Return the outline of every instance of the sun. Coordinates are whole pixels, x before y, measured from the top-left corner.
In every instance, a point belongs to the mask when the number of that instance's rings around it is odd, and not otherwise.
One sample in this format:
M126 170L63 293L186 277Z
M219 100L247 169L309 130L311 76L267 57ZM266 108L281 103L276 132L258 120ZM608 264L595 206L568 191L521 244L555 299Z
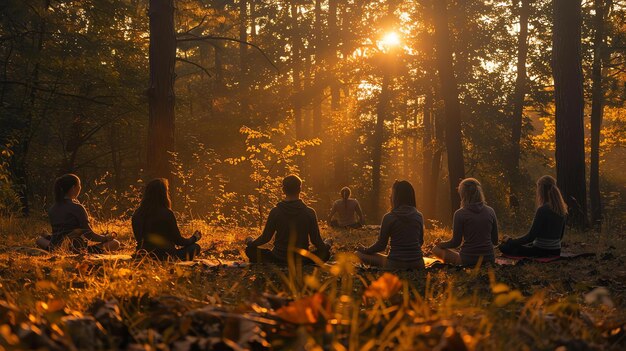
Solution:
M385 34L380 42L381 45L386 48L390 48L398 46L401 44L400 38L396 32L390 32Z

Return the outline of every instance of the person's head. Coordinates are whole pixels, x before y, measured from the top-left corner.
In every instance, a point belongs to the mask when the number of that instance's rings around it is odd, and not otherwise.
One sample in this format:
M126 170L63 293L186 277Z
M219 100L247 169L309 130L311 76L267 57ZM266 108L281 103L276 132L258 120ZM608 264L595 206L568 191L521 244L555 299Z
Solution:
M282 189L285 195L291 197L299 196L301 190L302 184L302 180L296 175L291 174L285 177L282 182Z
M54 198L55 202L62 202L66 199L76 199L80 193L81 189L81 185L79 177L74 174L65 174L55 179L54 185Z
M568 209L554 178L548 175L544 175L537 180L536 202L538 207L547 204L553 211L561 216L566 216L568 213Z
M145 187L144 194L139 208L146 209L153 209L163 207L170 209L171 207L171 202L169 192L169 184L167 179L163 178L159 178L149 181Z
M397 180L392 184L391 201L393 209L403 206L409 206L416 207L416 198L414 189L410 182L403 180Z
M459 183L458 190L461 201L461 206L465 207L474 203L484 203L485 199L482 187L480 183L477 179L473 178L466 178Z
M341 196L344 201L347 201L350 197L351 193L351 189L348 187L343 187L340 192Z

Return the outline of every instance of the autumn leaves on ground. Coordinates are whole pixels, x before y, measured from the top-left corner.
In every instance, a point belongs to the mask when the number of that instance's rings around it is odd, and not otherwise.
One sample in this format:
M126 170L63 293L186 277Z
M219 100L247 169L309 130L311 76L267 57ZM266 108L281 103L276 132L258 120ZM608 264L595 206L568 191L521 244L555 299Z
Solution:
M58 253L53 255L30 249L34 236L47 228L44 222L2 219L0 229L0 349L40 348L49 349L208 350L456 350L557 349L562 350L623 349L626 344L624 237L570 233L564 244L566 250L595 252L595 257L543 264L533 263L472 269L438 266L422 271L383 272L358 266L348 252L357 243L373 241L377 228L348 231L334 231L323 227L323 236L335 238L337 247L332 264L323 267L281 268L259 265L238 267L230 262L241 262L242 239L254 230L204 227L203 247L208 247L194 265L155 262L148 260L125 260L123 254L132 254L132 236L126 224L115 222L100 223L101 228L117 231L125 247L118 260ZM449 235L447 231L439 229L426 232L426 249L437 238Z

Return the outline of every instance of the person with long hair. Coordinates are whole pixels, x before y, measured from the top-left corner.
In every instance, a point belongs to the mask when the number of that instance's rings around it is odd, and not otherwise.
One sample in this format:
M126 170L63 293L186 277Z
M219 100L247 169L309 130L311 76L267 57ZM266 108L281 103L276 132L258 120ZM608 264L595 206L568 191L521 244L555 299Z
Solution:
M249 237L245 239L246 245L245 253L251 263L269 263L283 265L289 263L290 259L303 264L311 264L315 261L299 254L299 250L309 250L310 242L317 248L311 253L324 262L329 259L331 253L332 239L322 240L315 210L307 206L300 198L302 186L302 181L297 175L289 175L282 180L282 188L285 199L277 204L269 213L265 227L261 235L255 239ZM259 247L270 242L275 237L272 250Z
M53 234L39 237L36 242L37 246L45 250L54 250L68 243L70 251L77 252L100 253L117 250L120 246L119 241L115 240L114 235L102 235L95 233L91 226L89 215L85 208L77 199L82 189L80 178L74 174L66 174L57 178L54 183L54 203L48 211L48 215ZM88 245L88 241L96 242L98 244Z
M536 203L537 209L530 229L527 234L521 237L513 239L508 238L498 247L503 254L510 256L535 257L545 257L560 256L561 252L561 242L565 231L568 209L554 178L548 175L544 175L537 180L536 193Z
M359 246L356 250L356 254L363 263L388 269L415 269L424 267L423 254L421 249L424 239L424 222L422 214L416 208L416 198L414 189L409 181L395 181L392 187L390 199L392 210L383 216L379 235L377 241L369 247ZM390 247L388 256L382 253L389 245Z
M143 197L139 206L132 216L132 227L138 253L146 253L158 259L170 259L191 260L200 253L201 248L197 243L201 238L201 234L198 230L190 238L184 238L181 234L174 213L171 209L171 202L169 192L169 184L167 179L160 178L149 181L145 188Z
M453 232L452 237L449 241L437 243L432 250L433 254L447 263L465 266L474 266L480 261L493 263L495 260L494 247L498 242L498 224L496 215L494 210L486 204L482 186L479 181L473 178L466 178L459 183L458 190L461 201L461 207L453 214ZM453 250L460 247L459 251Z
M342 198L334 202L330 212L328 222L331 227L344 228L351 228L356 229L363 226L364 220L361 208L359 202L355 199L350 197L351 195L351 189L348 187L343 187L340 192ZM332 218L337 214L337 220Z

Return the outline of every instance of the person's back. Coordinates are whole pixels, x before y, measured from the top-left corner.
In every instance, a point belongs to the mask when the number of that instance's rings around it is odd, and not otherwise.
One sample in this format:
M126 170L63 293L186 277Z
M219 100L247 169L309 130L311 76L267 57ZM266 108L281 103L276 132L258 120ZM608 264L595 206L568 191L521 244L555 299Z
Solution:
M141 214L135 212L132 217L132 223L133 233L137 243L136 250L145 250L149 252L166 253L170 253L177 248L171 238L176 236L177 229L173 227L177 226L173 212L169 208L162 207L154 209L151 213Z
M250 237L246 239L247 246L245 252L250 261L254 263L262 262L283 264L289 261L288 256L292 249L309 249L309 240L316 248L313 254L324 261L329 259L332 240L322 241L315 211L304 203L300 198L302 180L293 174L283 178L283 191L286 199L277 204L270 212L264 229L261 235L256 239ZM274 249L270 250L259 247L271 241L275 234ZM310 259L304 258L302 263L312 263Z
M312 233L311 240L315 236L315 232L319 233L315 211L309 207L301 200L293 201L281 201L269 214L268 222L273 222L276 230L276 236L273 249L272 251L276 257L282 258L286 258L289 246L292 245L296 248L309 250L309 238Z
M536 236L533 241L533 246L544 249L561 249L561 239L562 239L566 224L566 217L558 214L551 209L547 203L538 208L534 219L538 222L535 228L530 228L536 230Z
M459 209L454 213L454 227L461 229L462 243L459 251L461 256L494 256L494 248L492 234L497 225L495 211L490 207L482 203L473 203Z
M136 250L142 253L148 253L160 259L164 259L172 257L191 260L200 252L200 246L196 243L201 237L201 233L197 231L189 239L181 236L174 213L171 209L171 202L169 196L169 185L167 179L158 178L147 183L141 204L132 217L132 227L134 236L137 243Z
M48 215L52 231L52 234L50 243L51 247L55 247L61 244L68 236L72 232L76 230L90 231L89 220L86 209L78 202L70 199L66 199L59 202L55 202L48 211ZM82 238L78 237L73 239L73 244L82 246L87 244Z
M335 201L333 205L333 211L337 213L337 225L343 227L353 225L356 223L358 223L356 217L357 210L359 207L359 202L355 199L350 198L348 199L340 199Z
M381 227L381 231L386 230L385 227L388 227L390 239L390 248L388 258L400 261L412 261L421 259L423 255L421 248L424 240L423 225L423 216L415 207L409 206L401 206L386 214L383 218Z

